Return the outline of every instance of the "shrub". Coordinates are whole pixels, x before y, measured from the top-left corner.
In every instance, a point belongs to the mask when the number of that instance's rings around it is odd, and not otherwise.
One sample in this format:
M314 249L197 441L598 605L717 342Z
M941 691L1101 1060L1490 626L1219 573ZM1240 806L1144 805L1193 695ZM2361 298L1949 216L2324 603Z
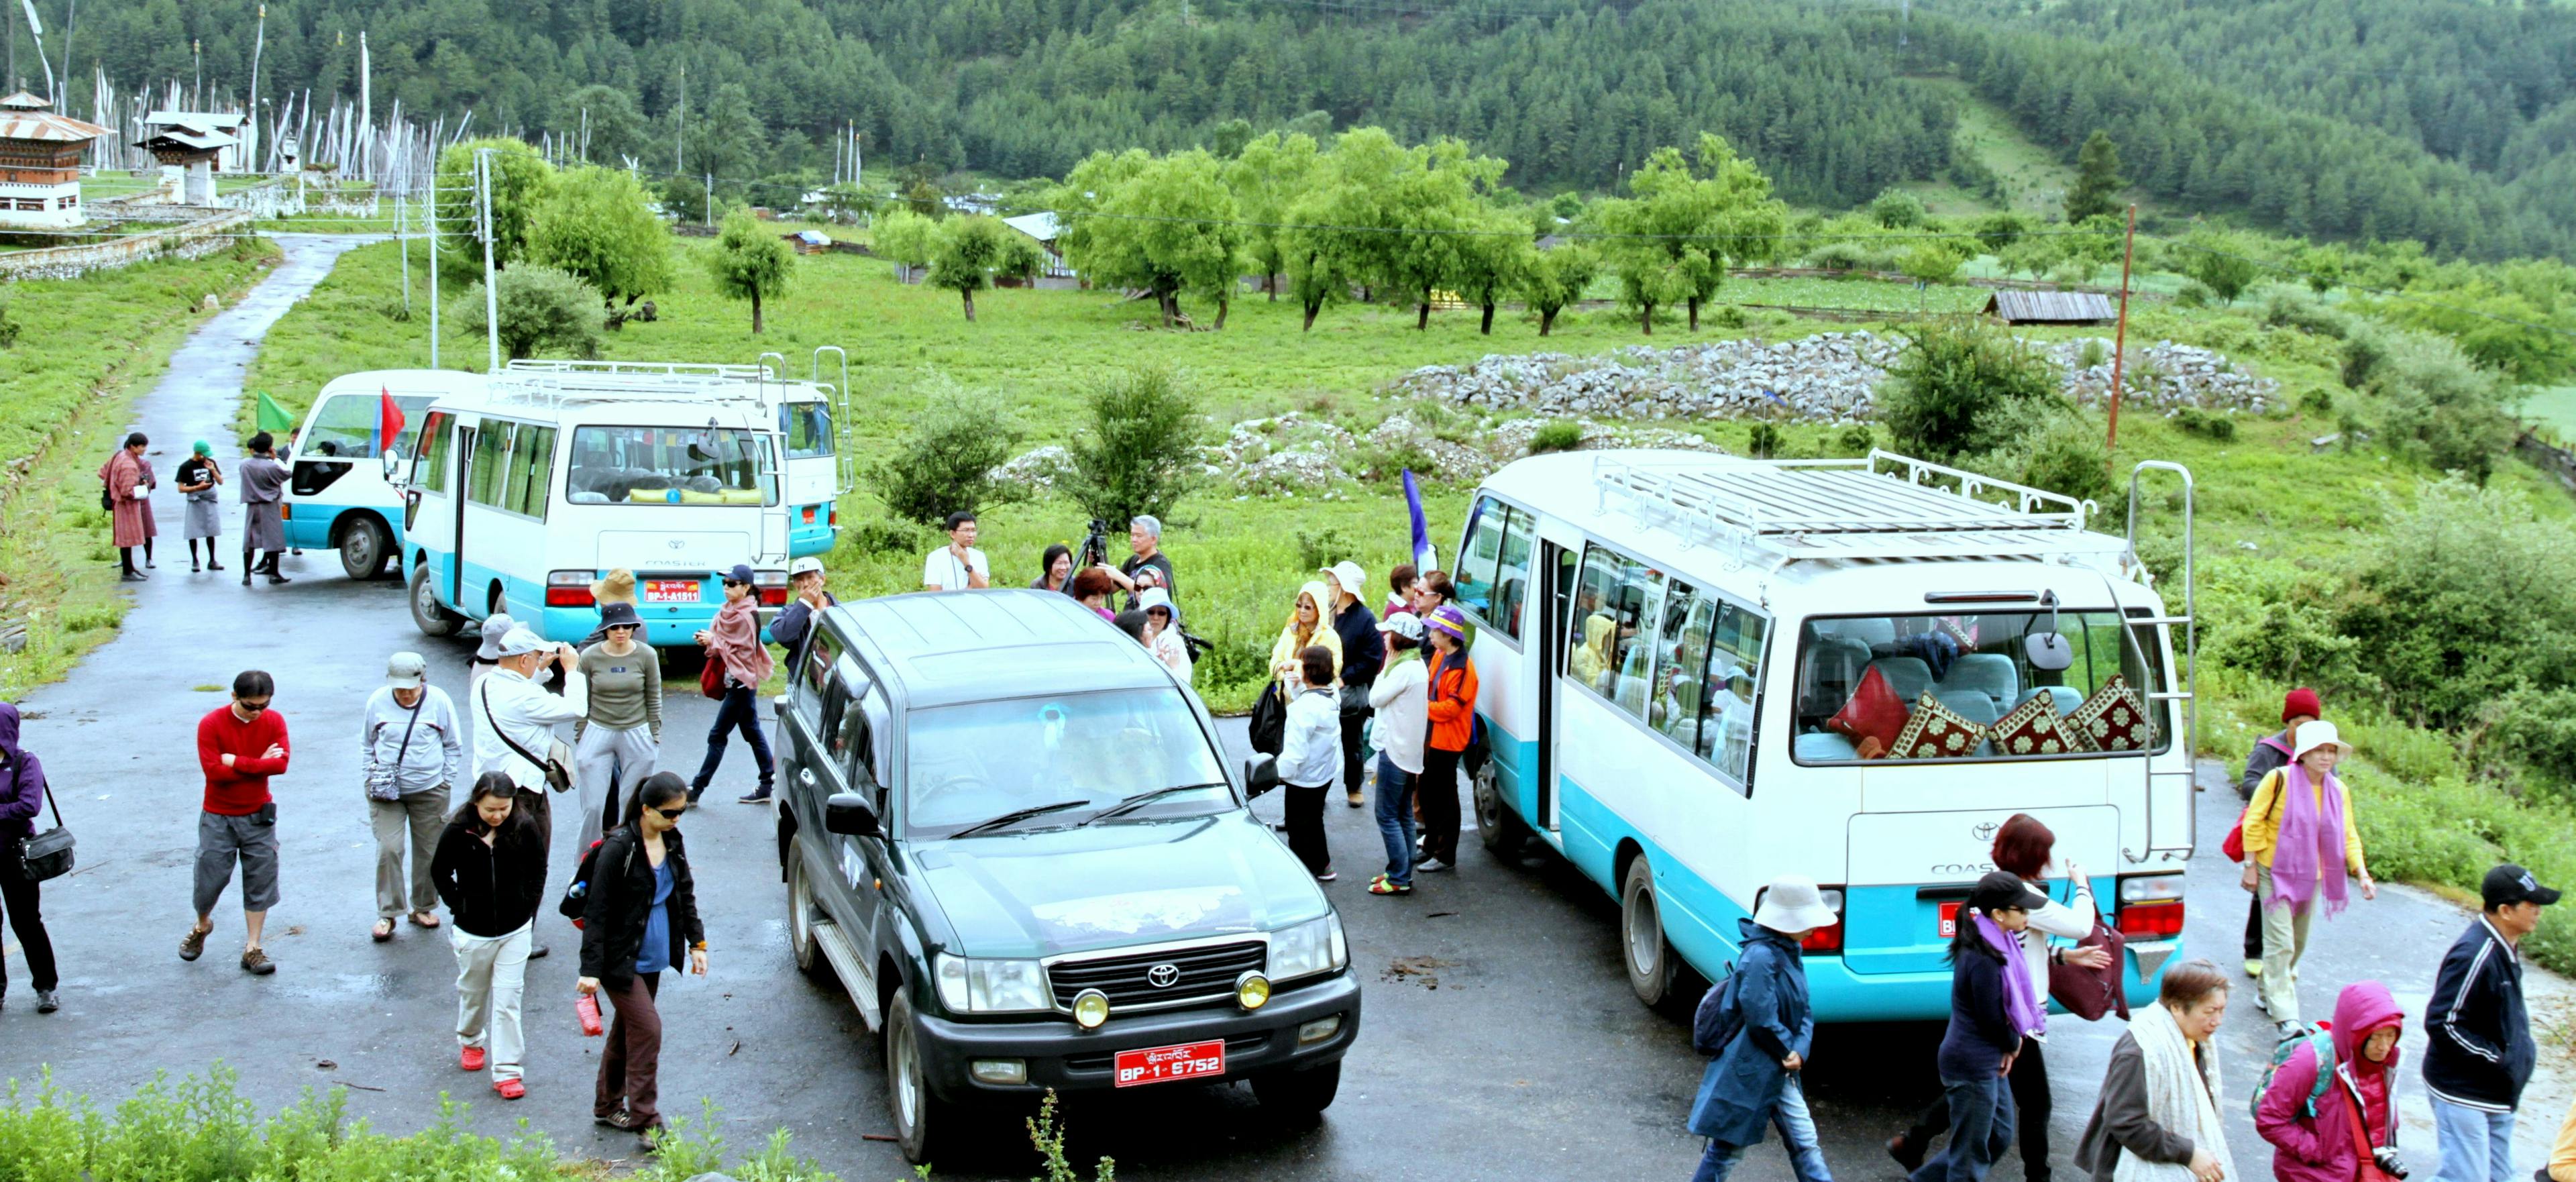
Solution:
M2212 291L2205 285L2196 280L2188 280L2179 289L2174 299L2175 306L2183 308L2198 309L2207 307L2215 297Z
M8 302L0 301L0 350L14 347L22 327L20 323L10 318Z
M1758 420L1752 423L1748 438L1748 453L1754 457L1766 459L1776 457L1783 447L1784 439L1783 434L1777 425L1767 420Z
M2525 768L2546 786L2541 791L2561 803L2570 803L2571 790L2576 790L2576 689L2558 688L2543 690L2524 686L2505 695L2494 704L2482 754Z
M1983 454L1961 460L1959 466L2081 500L2106 501L2115 489L2109 474L2109 454L2102 429L2061 397L2053 395L2015 401L1987 412L1983 430L1996 444Z
M909 553L926 542L918 531L906 523L892 520L876 520L863 523L845 532L844 543L865 554Z
M2330 392L2322 388L2312 387L2301 394L2297 401L2297 407L2301 412L2325 415L2333 413L2335 409L2335 399Z
M2378 330L2365 328L2348 334L2345 340L2340 366L2340 379L2347 388L2360 389L2372 376L2387 356L2387 340Z
M1194 398L1175 371L1161 368L1142 368L1098 385L1086 399L1091 422L1067 447L1069 461L1058 487L1092 517L1121 523L1139 515L1168 516L1170 509L1194 486L1203 421Z
M1921 226L1928 215L1922 200L1906 190L1891 187L1882 191L1869 205L1870 216L1882 227L1892 229L1908 229Z
M1708 322L1717 328L1731 331L1744 329L1748 324L1748 315L1743 307L1736 305L1722 305L1706 318Z
M2356 664L2391 710L2411 723L2452 729L2472 720L2487 703L2519 688L2576 688L2576 536L2540 519L2522 496L2452 478L2427 487L2414 506L2392 511L2386 532L2366 553L2336 617L2336 629L2354 640Z
M2435 469L2461 473L2482 485L2512 444L2516 425L2506 409L2506 390L2494 372L2478 368L2450 339L2411 332L2397 339L2374 371L2369 385L2389 402L2385 427L2409 450Z
M1583 439L1582 427L1574 421L1560 419L1546 422L1534 432L1528 446L1529 453L1533 455L1551 452L1573 450L1579 447Z
M1873 258L1858 242L1839 241L1823 245L1808 254L1806 260L1809 266L1820 269L1843 271L1867 269Z
M2102 365L2108 360L2109 346L2099 338L2087 338L2081 344L2077 363L2079 368L2088 369Z
M1857 458L1868 456L1876 446L1876 435L1868 424L1855 422L1845 426L1836 438L1835 442L1838 452Z
M935 525L953 511L976 511L1023 496L1023 488L994 479L992 471L1008 461L1019 436L1006 402L990 393L965 391L944 378L931 378L933 390L928 408L916 419L910 432L887 449L867 473L888 511L900 520Z
M2022 400L2060 401L2056 368L2035 350L2006 334L1969 319L1931 324L1916 331L1893 365L1879 401L1899 450L1944 462L1969 454L1990 450L2019 436L2018 424L1990 425L1994 413Z
M1320 570L1348 557L1351 547L1336 528L1326 527L1319 532L1311 534L1301 529L1295 532L1300 570Z
M542 351L585 359L597 356L605 320L599 292L568 273L554 268L522 264L499 273L497 295L500 346L508 359L534 358ZM485 287L479 280L451 303L448 320L465 332L487 332Z
M2353 321L2350 316L2324 305L2312 297L2288 290L2281 290L2274 293L2266 302L2264 320L2268 326L2295 328L2313 335L2339 339L2347 337L2353 330Z
M2221 414L2211 414L2192 407L2183 407L2174 416L2175 424L2186 432L2220 442L2232 441L2236 436L2236 424L2232 417Z

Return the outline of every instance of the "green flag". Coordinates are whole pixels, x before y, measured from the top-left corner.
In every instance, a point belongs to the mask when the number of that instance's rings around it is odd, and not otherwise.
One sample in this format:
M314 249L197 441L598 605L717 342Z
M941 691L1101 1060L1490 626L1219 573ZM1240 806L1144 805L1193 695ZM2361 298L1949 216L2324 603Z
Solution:
M271 395L264 391L257 394L256 415L256 425L259 430L273 432L287 432L296 428L299 422L274 400Z

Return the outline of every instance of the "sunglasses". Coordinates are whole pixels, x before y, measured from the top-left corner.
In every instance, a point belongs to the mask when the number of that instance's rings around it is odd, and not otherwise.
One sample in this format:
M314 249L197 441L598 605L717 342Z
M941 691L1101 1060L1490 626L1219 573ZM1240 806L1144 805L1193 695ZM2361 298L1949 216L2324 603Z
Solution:
M678 808L657 808L652 810L667 820L676 822L687 810L685 806Z
M235 705L245 713L262 713L270 707L270 700L246 701L237 699Z

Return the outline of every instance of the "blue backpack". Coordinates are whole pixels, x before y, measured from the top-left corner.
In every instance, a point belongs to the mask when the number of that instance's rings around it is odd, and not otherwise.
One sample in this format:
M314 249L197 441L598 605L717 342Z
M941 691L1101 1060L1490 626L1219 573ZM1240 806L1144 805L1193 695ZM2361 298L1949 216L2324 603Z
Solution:
M2278 1041L2256 1087L2249 1098L2249 1116L2259 1117L2260 1108L2279 1070L2303 1043L2313 1048L2318 1069L2314 1083L2302 1107L2301 1114L2310 1119L2316 1118L2319 1103L2333 1081L2337 1067L2330 1031L2319 1029L2286 1036Z

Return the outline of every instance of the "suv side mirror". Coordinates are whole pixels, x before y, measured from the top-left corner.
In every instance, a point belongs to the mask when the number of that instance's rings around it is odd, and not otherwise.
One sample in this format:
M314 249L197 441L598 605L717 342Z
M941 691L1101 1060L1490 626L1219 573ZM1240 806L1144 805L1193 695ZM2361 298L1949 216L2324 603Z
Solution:
M859 837L877 837L882 835L877 814L865 796L852 792L840 792L830 796L824 804L824 827L829 833Z
M1275 756L1262 755L1245 761L1245 779L1248 799L1262 795L1278 787L1280 783Z

